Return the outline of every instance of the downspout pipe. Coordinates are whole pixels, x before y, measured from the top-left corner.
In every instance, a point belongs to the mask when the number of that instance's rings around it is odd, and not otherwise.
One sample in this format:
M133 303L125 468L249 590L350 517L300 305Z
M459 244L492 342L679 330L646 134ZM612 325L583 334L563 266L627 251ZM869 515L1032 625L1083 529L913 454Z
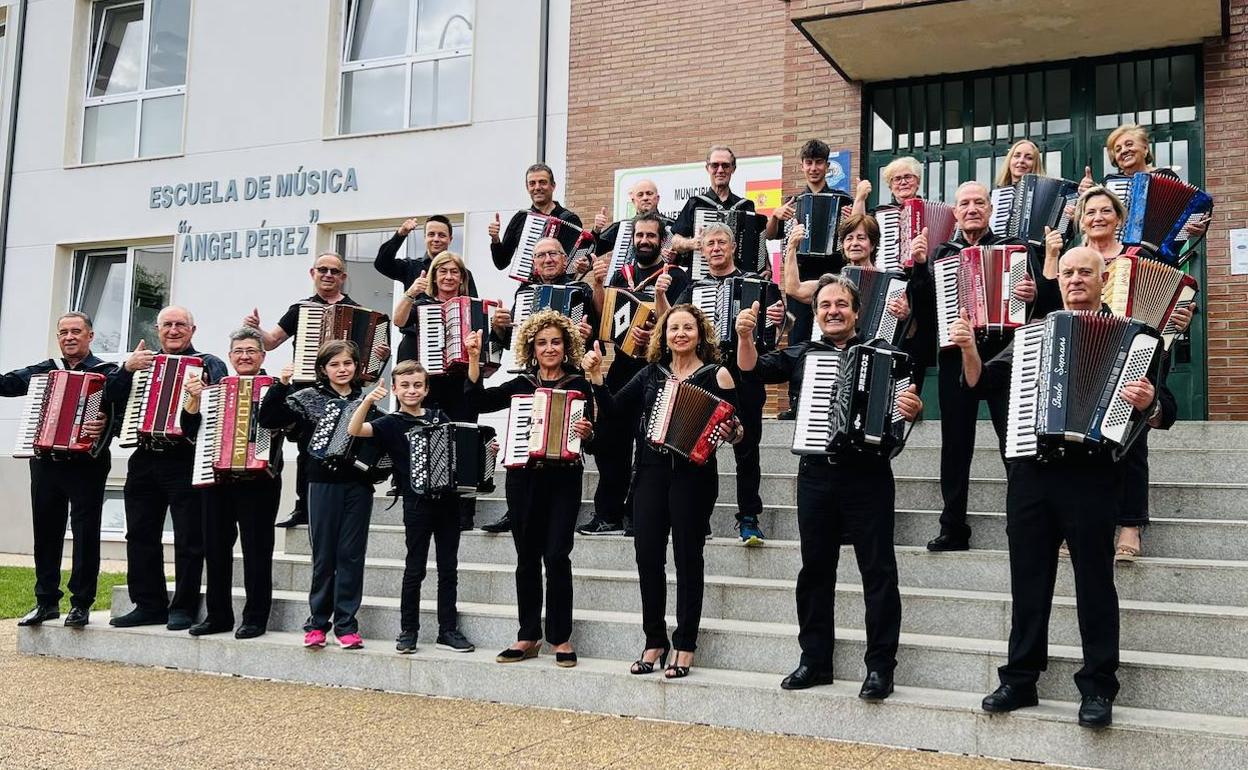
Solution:
M14 163L19 99L21 88L25 38L25 19L28 10L29 0L21 0L17 16L16 47L12 81L13 91L9 107L4 173L0 206L0 304L3 300L4 279L6 263Z
M545 163L546 159L547 129L548 84L548 71L550 47L549 31L550 17L550 0L541 0L540 23L538 89L536 146L536 161Z

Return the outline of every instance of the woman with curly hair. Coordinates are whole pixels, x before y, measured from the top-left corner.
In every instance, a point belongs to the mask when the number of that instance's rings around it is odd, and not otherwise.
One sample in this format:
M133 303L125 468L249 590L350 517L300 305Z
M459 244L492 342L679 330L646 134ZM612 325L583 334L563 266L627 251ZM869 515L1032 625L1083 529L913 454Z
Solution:
M709 522L718 494L717 464L713 457L700 466L650 444L646 438L645 415L651 411L666 380L687 381L736 406L737 398L731 373L720 364L719 345L712 325L700 309L688 303L674 306L660 318L647 350L648 364L614 395L603 386L602 360L596 346L582 361L601 408L635 422L638 438L638 456L633 483L633 512L635 553L641 594L645 650L629 671L634 674L650 674L657 666L665 666L667 679L687 676L692 664L700 621L704 583L703 551ZM666 600L666 550L670 531L677 577L676 628L669 642L665 620ZM728 439L734 443L741 440L743 433L738 422ZM674 643L676 653L671 666L665 663Z
M505 489L517 559L515 576L519 619L518 640L495 658L500 663L518 662L538 656L542 641L542 567L546 573L546 609L545 640L553 647L559 667L576 666L576 655L570 642L573 592L570 556L581 497L583 468L580 458L572 462L531 461L527 467L507 470ZM582 451L586 453L593 434L592 389L577 367L585 348L570 319L551 309L534 313L518 330L514 353L523 373L497 387L483 388L479 363L480 332L471 334L465 344L469 355L467 391L470 402L482 413L509 408L513 396L531 394L541 387L583 392L586 398L586 418L577 421L572 430L584 441Z

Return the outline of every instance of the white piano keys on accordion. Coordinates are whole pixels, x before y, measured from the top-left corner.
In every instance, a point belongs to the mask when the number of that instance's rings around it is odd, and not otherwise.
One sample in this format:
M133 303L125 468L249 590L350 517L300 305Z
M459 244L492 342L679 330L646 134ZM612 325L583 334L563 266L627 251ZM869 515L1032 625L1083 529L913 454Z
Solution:
M1131 198L1132 178L1126 175L1112 174L1104 179L1102 185L1120 199L1125 210L1129 210ZM1115 232L1115 238L1120 238L1126 223L1125 215Z
M938 335L938 343L941 348L951 346L950 329L953 322L959 318L958 273L961 258L957 255L953 255L932 262L933 279L935 286Z
M886 306L880 317L880 321L876 330L868 330L867 340L878 338L894 343L899 319L893 313L888 310L888 305L905 295L907 287L907 281L895 278L889 280L889 286L886 293Z
M1041 321L1018 328L1014 336L1004 455L1007 460L1035 456L1038 450L1037 420L1039 416L1040 388L1040 373L1046 324Z
M441 304L431 303L416 307L418 335L417 359L425 368L430 375L439 375L445 372L444 350L446 343L446 328Z
M876 254L876 269L883 271L898 271L902 270L901 261L901 220L902 212L899 208L891 207L877 209L874 215L877 221L880 231L880 241Z
M522 326L533 313L534 291L534 286L527 286L520 291L516 296L515 312L513 319L513 326L517 329Z
M126 403L119 439L119 446L124 448L137 447L139 442L139 430L141 426L145 394L151 382L152 372L150 368L133 373L130 393Z
M1005 237L1008 222L1017 191L1014 185L995 188L990 193L990 205L989 228L992 232L1000 236Z
M804 358L802 387L799 395L792 450L794 454L826 454L830 437L829 413L833 407L833 400L840 378L840 370L843 363L843 353L830 350L810 350Z
M697 307L710 319L714 320L717 307L719 292L719 285L704 284L691 287L691 304Z
M48 374L37 374L32 376L29 382L22 413L17 430L15 446L13 453L14 457L34 457L34 445L41 422L43 407L49 379Z
M514 395L512 399L508 415L507 430L502 462L504 468L518 468L527 466L529 458L529 441L530 427L533 410L533 397L529 395Z
M705 208L699 208L694 211L694 230L695 237L700 237L702 231L711 224L725 222L727 217L727 211ZM691 280L699 280L704 278L710 273L705 257L700 249L694 251L692 255Z
M522 281L532 281L534 269L534 260L533 255L536 244L545 236L548 228L548 221L546 217L529 212L526 216L519 243L510 263L507 275L515 280Z
M615 242L611 254L607 274L604 280L604 285L611 285L614 279L622 270L624 265L628 262L632 248L634 224L634 220L623 220L618 224Z
M191 482L193 486L208 486L215 482L215 463L220 453L223 432L218 421L220 412L224 408L225 388L218 386L206 388L202 391L200 404L201 426L194 444Z
M325 312L328 305L304 304L299 309L296 337L293 355L294 370L291 378L293 382L301 383L316 382L316 358L318 354Z

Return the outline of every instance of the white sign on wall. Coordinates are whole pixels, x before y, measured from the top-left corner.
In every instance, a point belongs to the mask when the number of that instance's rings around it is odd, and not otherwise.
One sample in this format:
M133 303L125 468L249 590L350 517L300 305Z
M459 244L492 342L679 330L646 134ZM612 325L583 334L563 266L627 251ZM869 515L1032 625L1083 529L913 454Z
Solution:
M643 178L654 181L660 195L659 210L663 214L674 219L690 197L706 191L709 186L709 177L703 160L689 163L615 170L614 200L614 220L630 217L634 214L628 192L632 185ZM739 159L731 184L732 192L755 201L756 211L766 214L779 203L782 189L782 155Z

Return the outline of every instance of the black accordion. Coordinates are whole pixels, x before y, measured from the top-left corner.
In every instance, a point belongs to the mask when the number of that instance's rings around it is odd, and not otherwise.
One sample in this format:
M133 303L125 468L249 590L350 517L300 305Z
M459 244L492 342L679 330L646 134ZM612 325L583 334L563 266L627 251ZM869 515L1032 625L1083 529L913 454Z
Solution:
M760 308L758 322L755 328L754 339L756 346L762 351L774 349L779 340L781 325L772 324L767 318L766 309L781 299L781 293L777 285L765 279L742 277L731 277L721 281L711 278L695 283L689 290L691 304L699 307L711 322L721 345L735 346L737 342L736 319L740 312L757 302Z
M1016 184L992 190L990 194L991 207L989 225L991 231L1001 237L1022 240L1034 246L1043 246L1046 227L1064 234L1070 225L1069 207L1074 205L1078 197L1078 183L1063 179L1026 173Z
M835 191L822 193L803 193L795 199L796 214L792 221L803 225L805 233L797 248L797 258L812 256L817 257L830 257L841 252L837 230L851 211L854 201L853 197L843 192Z
M699 208L694 211L695 234L715 223L725 224L734 233L735 249L734 263L745 272L763 273L769 268L769 257L765 236L767 218L752 211L738 208L728 209ZM691 278L695 280L707 277L709 269L701 251L695 251L692 258Z
M552 309L571 319L574 325L588 319L593 299L592 289L584 283L576 282L562 285L546 284L532 284L523 288L517 293L515 311L513 315L513 325L518 329L532 314L541 310Z
M494 428L468 423L441 423L433 425L418 425L408 432L411 490L418 495L433 496L455 493L469 498L494 491L494 478L498 449Z
M878 341L856 345L845 351L838 351L819 344L814 345L804 356L802 388L799 396L792 452L796 454L834 455L852 451L878 455L887 458L895 457L905 447L906 421L897 406L898 396L909 387L909 356L891 344Z
M889 303L895 299L905 296L908 284L905 274L899 271L882 271L867 267L851 266L842 267L841 274L851 280L858 287L860 302L857 330L860 338L866 340L881 339L893 345L899 345L905 333L906 325L888 310ZM822 333L816 322L813 329L813 339L821 339Z
M342 398L331 398L317 389L306 389L288 396L294 408L315 419L315 426L308 442L308 454L332 470L339 471L354 468L374 482L385 480L393 470L391 458L381 448L377 441L351 436L348 431L350 420L361 399L352 401ZM369 411L368 420L376 419L382 412L374 407Z
M1096 311L1061 311L1048 314L1045 319L1022 327L1015 331L1004 454L1007 460L1033 458L1043 461L1061 457L1073 450L1107 454L1114 460L1120 459L1146 426L1144 415L1134 409L1120 394L1124 385L1155 373L1159 359L1160 341L1158 333L1141 322Z
M711 459L722 440L736 430L735 408L705 389L691 383L668 378L662 383L655 398L644 417L645 434L649 443L659 449L677 454L696 465L704 465Z

